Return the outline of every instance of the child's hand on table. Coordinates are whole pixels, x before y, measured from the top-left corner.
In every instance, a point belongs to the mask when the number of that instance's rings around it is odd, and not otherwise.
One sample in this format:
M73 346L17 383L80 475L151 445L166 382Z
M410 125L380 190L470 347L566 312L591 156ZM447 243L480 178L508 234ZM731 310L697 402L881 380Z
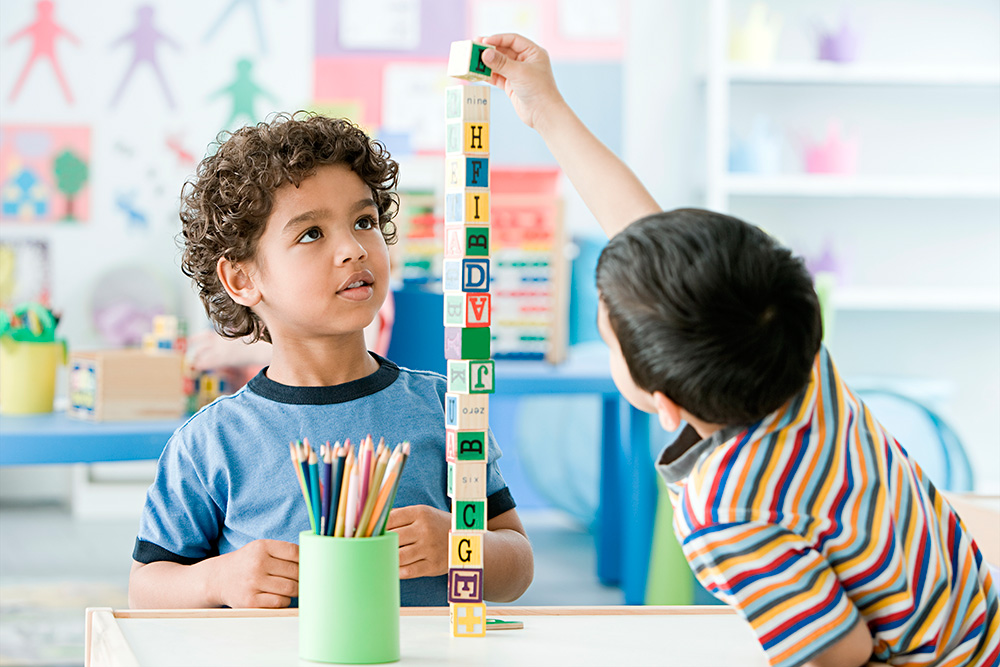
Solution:
M236 551L216 557L217 565L210 585L214 587L215 598L220 604L235 608L279 608L288 607L292 597L298 597L298 578L299 548L297 544L276 540L259 539L251 542Z
M423 504L391 509L385 529L395 531L399 537L400 579L406 579L420 577L445 575L448 571L448 535L451 525L451 514Z

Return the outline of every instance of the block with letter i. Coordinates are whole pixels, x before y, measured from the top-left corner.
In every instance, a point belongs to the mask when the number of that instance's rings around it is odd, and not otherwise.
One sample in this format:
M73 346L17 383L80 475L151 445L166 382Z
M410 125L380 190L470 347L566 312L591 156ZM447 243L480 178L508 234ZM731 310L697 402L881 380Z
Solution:
M495 47L476 42L472 40L464 40L451 42L447 71L447 75L469 81L489 81L492 75L492 71L482 60L482 52Z
M461 189L445 191L445 225L462 224L488 224L490 220L490 195L489 190L480 188L476 189L463 188ZM456 164L456 171L454 175L454 180L457 184L465 175L465 171L457 172L459 168ZM446 180L452 180L451 174L446 171Z

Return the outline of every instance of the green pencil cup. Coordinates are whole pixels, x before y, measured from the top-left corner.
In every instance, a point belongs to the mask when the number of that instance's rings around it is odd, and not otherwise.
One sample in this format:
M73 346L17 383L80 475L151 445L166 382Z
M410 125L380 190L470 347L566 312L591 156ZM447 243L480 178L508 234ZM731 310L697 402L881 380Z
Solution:
M299 658L310 661L345 664L365 664L394 662L400 659L399 625L400 603L398 536L393 531L379 537L363 538L341 538L317 535L308 530L300 533L299 568Z

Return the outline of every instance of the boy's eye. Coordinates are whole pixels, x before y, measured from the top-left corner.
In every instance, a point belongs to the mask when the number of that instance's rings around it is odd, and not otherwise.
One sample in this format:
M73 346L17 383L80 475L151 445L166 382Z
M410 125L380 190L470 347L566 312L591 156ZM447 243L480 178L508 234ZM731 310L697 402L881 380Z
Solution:
M300 237L299 242L302 243L310 243L315 241L321 238L322 234L318 227L313 227L309 229Z
M355 224L357 229L365 230L369 230L373 229L377 227L377 222L373 218L369 216L365 216L357 221Z

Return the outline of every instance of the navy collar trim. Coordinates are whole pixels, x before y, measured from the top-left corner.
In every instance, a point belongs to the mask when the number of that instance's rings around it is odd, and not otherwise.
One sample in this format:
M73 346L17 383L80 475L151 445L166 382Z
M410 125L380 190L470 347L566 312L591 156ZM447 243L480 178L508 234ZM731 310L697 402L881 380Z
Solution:
M248 382L248 389L261 397L281 403L299 405L324 405L348 402L374 394L388 387L398 378L400 370L396 364L376 354L369 352L374 359L379 362L379 369L368 376L342 384L330 386L290 386L277 383L266 376L267 366Z

